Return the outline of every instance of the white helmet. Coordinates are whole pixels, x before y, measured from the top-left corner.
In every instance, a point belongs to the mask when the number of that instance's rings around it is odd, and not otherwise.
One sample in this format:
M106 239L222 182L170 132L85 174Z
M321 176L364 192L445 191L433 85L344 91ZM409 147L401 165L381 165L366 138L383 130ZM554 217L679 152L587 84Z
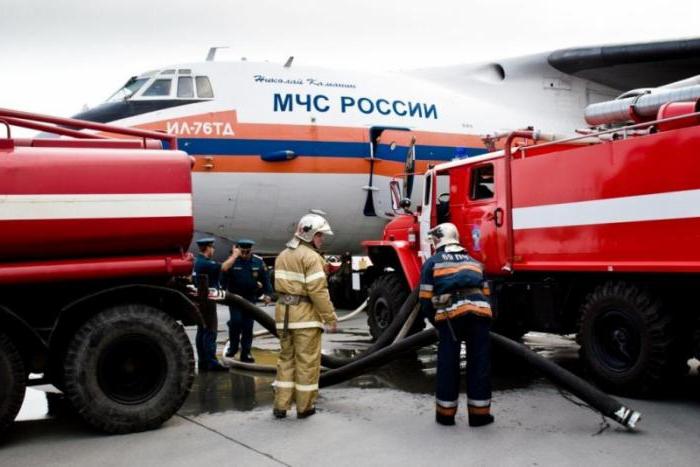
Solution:
M309 243L311 243L316 233L322 233L325 235L334 235L327 220L319 214L306 214L299 221L293 238L287 244L288 247L295 248L299 245L299 240Z
M437 249L443 246L450 245L460 245L459 237L459 233L455 225L451 223L442 223L428 231L428 235L435 248Z

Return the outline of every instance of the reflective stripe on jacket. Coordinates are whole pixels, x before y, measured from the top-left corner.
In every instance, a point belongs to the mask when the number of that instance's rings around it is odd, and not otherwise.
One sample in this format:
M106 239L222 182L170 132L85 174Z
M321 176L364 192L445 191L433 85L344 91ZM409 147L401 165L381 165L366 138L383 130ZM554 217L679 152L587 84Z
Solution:
M303 301L296 305L289 305L289 329L322 328L324 324L331 324L337 320L332 302L329 295L326 275L324 271L324 261L321 255L305 243L301 243L297 248L287 248L276 258L274 271L275 289L279 293L309 297L310 303ZM276 329L282 329L284 325L285 305L278 303L275 310Z
M488 300L482 290L484 282L482 265L468 255L466 251L446 251L442 248L426 261L422 268L419 295L422 310L425 316L432 321L441 321L470 313L485 317L491 318L492 312ZM434 296L438 296L451 293L452 299L447 306L436 310L431 300Z

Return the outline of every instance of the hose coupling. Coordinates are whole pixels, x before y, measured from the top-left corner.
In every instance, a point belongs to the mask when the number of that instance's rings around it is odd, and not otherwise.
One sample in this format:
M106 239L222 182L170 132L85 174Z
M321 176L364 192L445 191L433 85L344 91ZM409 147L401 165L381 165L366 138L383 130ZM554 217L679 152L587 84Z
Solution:
M627 408L622 405L614 414L614 418L620 423L626 427L632 429L636 428L636 424L641 418L641 413Z

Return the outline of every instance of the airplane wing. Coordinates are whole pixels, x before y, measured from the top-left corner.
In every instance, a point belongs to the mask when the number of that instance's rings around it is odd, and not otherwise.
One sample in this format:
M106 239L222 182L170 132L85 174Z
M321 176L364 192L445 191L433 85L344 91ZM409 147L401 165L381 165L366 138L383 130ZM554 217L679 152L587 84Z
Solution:
M413 75L458 90L486 88L493 84L525 82L541 82L543 78L561 78L565 81L567 76L580 79L595 85L595 91L601 94L601 98L611 99L622 92L634 89L664 85L700 74L700 39L687 39L656 42L570 48L486 62L427 68L407 71ZM506 90L503 95L489 95L490 100L512 99ZM568 87L566 82L552 82L553 87ZM520 96L525 91L519 88Z
M647 87L655 87L700 74L700 39L687 39L656 42L562 49L552 52L547 58L548 63L554 68L562 72L616 89L623 90Z

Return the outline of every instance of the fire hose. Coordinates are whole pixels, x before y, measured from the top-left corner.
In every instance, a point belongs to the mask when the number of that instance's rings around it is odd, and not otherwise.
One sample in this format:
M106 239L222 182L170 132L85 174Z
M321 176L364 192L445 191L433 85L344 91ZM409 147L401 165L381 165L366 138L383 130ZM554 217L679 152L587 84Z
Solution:
M404 338L390 344L399 333L406 320L413 312L417 302L417 290L414 290L405 301L396 317L388 328L372 346L360 355L351 359L346 359L322 355L322 365L332 369L322 373L319 383L320 387L325 387L343 382L369 370L383 365L403 353L436 343L438 339L436 329L429 329ZM491 331L492 343L534 367L556 385L568 391L605 416L614 420L629 429L633 429L641 417L640 413L625 406L619 401L603 392L584 380L543 357L523 345ZM264 311L242 298L234 294L227 293L223 301L234 304L250 315L274 335L277 335L274 319L267 315Z

